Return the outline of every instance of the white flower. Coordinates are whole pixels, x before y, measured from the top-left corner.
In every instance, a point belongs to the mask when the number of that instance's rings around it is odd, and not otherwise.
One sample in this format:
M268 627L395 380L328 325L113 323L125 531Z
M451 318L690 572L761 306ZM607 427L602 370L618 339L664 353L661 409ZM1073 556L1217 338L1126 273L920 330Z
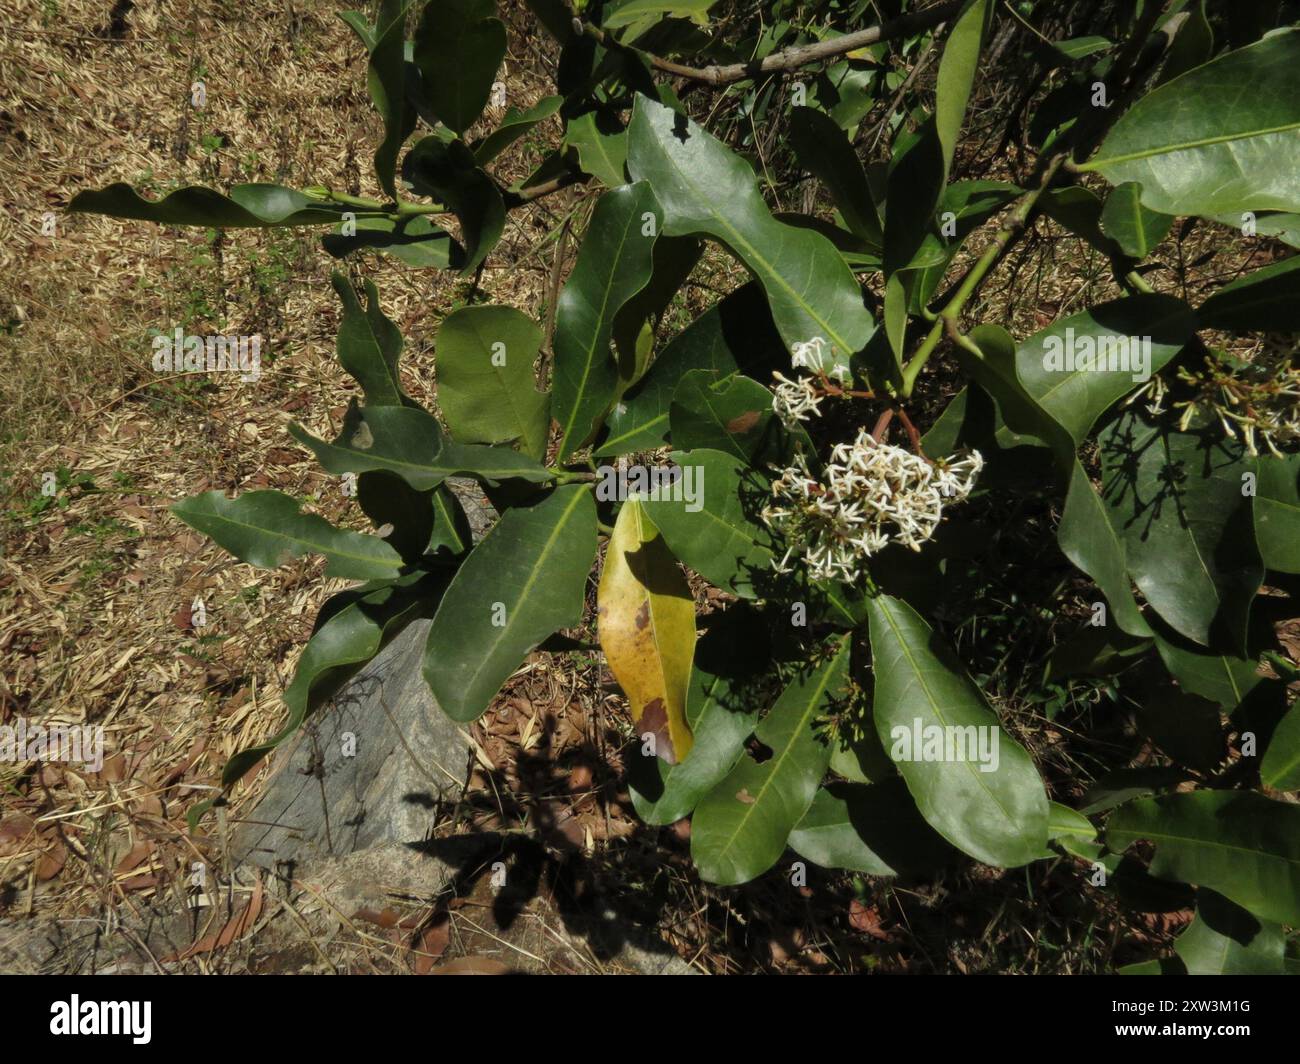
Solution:
M941 521L944 508L969 496L984 462L977 451L935 461L891 445L879 443L864 429L855 441L834 446L820 482L812 477L802 455L772 484L773 503L762 512L763 519L786 539L788 549L774 567L781 573L793 570L792 561L801 556L812 578L851 581L861 576L861 562L893 542L917 550L934 535Z
M806 378L790 380L774 370L773 376L777 382L773 400L773 409L779 419L788 427L807 419L809 415L820 415L818 405L823 397L818 392L812 382Z
M822 371L824 363L824 349L827 345L825 340L821 337L814 337L809 340L793 344L791 348L791 362L793 368L807 368L815 373Z

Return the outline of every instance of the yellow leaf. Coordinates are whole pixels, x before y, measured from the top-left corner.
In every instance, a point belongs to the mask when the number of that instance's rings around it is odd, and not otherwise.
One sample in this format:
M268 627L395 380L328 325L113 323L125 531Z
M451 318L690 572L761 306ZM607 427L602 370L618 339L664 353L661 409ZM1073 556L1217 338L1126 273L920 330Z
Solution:
M597 597L599 641L612 672L629 699L638 734L653 734L655 754L671 765L686 757L694 740L684 713L696 638L694 603L681 569L636 496L623 505L610 538Z

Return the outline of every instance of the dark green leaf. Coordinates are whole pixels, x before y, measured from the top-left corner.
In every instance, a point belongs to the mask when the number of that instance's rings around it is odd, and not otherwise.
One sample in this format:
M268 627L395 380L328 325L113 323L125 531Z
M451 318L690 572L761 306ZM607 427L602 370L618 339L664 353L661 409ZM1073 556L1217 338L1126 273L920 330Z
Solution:
M1107 845L1119 852L1140 838L1155 844L1155 856L1151 864L1152 875L1212 889L1240 905L1262 921L1300 925L1300 806L1270 800L1255 793L1219 790L1176 794L1133 801L1114 811L1106 828Z
M436 0L425 7L414 37L414 60L421 72L430 108L447 127L462 135L479 116L486 104L507 46L505 25L497 18L495 0Z
M371 405L417 405L403 391L398 368L403 342L400 331L381 309L377 289L373 282L365 280L367 306L363 309L351 285L343 274L335 272L330 280L344 307L336 345L339 363L362 387L366 402Z
M685 116L638 95L629 132L629 170L636 179L651 181L664 212L663 231L669 235L707 235L716 239L738 256L766 290L776 327L788 346L820 336L833 348L832 355L849 356L864 348L875 327L852 273L828 240L810 231L783 225L773 219L757 188L750 167Z
M1199 307L1197 314L1202 327L1240 332L1300 332L1300 255L1266 266L1219 289Z
M271 184L248 184L232 186L228 197L203 186L188 186L172 192L158 202L143 199L128 183L114 183L101 190L84 191L77 194L69 205L68 212L95 213L168 225L188 225L221 228L294 226L337 223L343 213L353 208L314 199L298 191Z
M419 194L428 196L445 205L460 221L466 257L461 274L468 274L478 267L500 238L505 222L505 207L498 188L489 176L477 165L471 152L462 141L446 142L436 136L428 136L416 143L403 161L403 175Z
M1133 181L1115 187L1107 198L1099 219L1101 230L1116 242L1124 254L1134 259L1145 259L1167 235L1174 219L1170 216L1155 212L1143 206L1140 201L1141 186Z
M1300 453L1282 459L1264 456L1257 460L1258 473L1254 509L1254 530L1265 566L1275 572L1300 573L1300 467Z
M430 627L423 673L440 707L454 720L466 722L476 719L531 650L556 630L577 625L582 618L586 579L596 556L597 524L594 502L586 487L558 487L538 504L510 509L465 559L448 588Z
M563 97L557 95L545 97L532 107L522 111L514 107L509 108L496 130L475 143L472 150L479 166L486 166L504 150L539 124L557 112L563 102Z
M173 513L243 561L261 568L273 568L308 553L322 554L327 560L326 576L365 580L397 576L403 560L393 548L377 537L337 528L320 516L300 513L300 503L277 491L253 491L230 500L220 491L212 491L180 501L171 508Z
M1203 888L1198 891L1196 918L1175 942L1174 949L1183 962L1188 975L1285 975L1283 960L1286 940L1283 928L1277 923L1261 923L1245 910L1212 891Z
M1200 66L1150 92L1118 120L1093 158L1082 169L1099 171L1112 183L1141 182L1143 205L1169 215L1213 215L1251 210L1300 210L1300 66L1300 34L1290 28Z
M531 319L509 306L475 306L458 309L444 320L437 337L437 399L453 438L462 443L502 443L518 440L522 452L539 461L545 457L549 419L549 395L537 391L534 382L534 364L543 338L542 331Z
M661 210L647 182L639 182L605 192L598 202L571 275L556 307L552 412L561 430L560 458L565 459L594 436L606 411L617 397L619 384L618 365L610 346L617 311L649 282L652 273L655 236L661 221Z
M465 261L464 248L445 231L423 216L401 218L363 217L355 219L355 232L349 236L343 235L341 224L336 231L321 238L322 245L332 257L341 258L358 249L374 249L390 255L409 266L438 269L463 265Z
M829 761L830 748L814 729L817 719L832 711L836 701L847 695L849 639L845 636L833 647L834 653L804 677L792 681L754 731L757 739L771 750L771 756L760 763L748 754L701 800L692 819L691 855L703 880L722 885L734 885L750 881L769 869L781 858L790 835L811 805Z
M566 144L577 152L579 165L582 171L593 176L611 190L626 183L627 133L621 123L604 112L592 111L568 120L565 137Z
M375 170L381 187L389 197L396 198L395 174L397 157L402 145L414 128L415 115L406 108L405 75L405 26L409 5L408 0L380 0L376 23L373 29L374 44L370 56L368 70L368 86L372 99L384 122L385 136L374 157Z
M875 686L873 713L879 738L896 764L926 821L950 842L985 864L1014 867L1041 856L1047 837L1048 802L1041 778L1028 754L1002 730L997 719L950 650L906 603L883 594L867 600ZM934 737L939 736L938 760L932 758ZM921 749L913 749L918 738L922 740Z

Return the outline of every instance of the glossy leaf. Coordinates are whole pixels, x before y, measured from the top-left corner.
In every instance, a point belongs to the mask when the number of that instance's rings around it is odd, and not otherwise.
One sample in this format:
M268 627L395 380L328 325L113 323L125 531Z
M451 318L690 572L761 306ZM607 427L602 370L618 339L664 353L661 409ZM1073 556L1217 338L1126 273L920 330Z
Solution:
M1175 942L1174 949L1189 975L1283 975L1286 937L1282 927L1275 923L1261 923L1245 910L1212 891L1203 889L1198 891L1196 917Z
M701 257L703 246L701 242L692 238L668 237L661 236L654 242L651 275L646 285L621 307L614 317L613 338L618 360L620 397L646 374L653 357L657 328Z
M790 141L800 163L826 187L849 230L878 249L883 245L883 230L862 165L851 144L837 124L823 112L807 107L795 107L790 114Z
M496 185L478 165L468 147L461 141L447 142L436 136L428 136L416 143L403 161L403 175L420 195L426 195L447 206L459 220L465 248L465 261L461 274L468 274L478 267L501 237L505 222L505 206Z
M438 0L426 6L415 33L413 59L420 70L431 109L446 126L458 134L463 134L479 116L487 103L507 45L505 25L497 18L495 0Z
M1152 608L1181 635L1205 647L1217 636L1227 650L1244 647L1247 613L1264 576L1250 529L1250 500L1243 496L1243 473L1251 471L1242 447L1214 430L1182 433L1149 421L1142 412L1132 407L1101 434L1104 493L1112 526L1125 544L1128 571Z
M355 230L350 236L343 235L342 224L332 233L323 236L320 241L327 253L338 259L358 250L369 249L387 254L412 267L437 269L462 266L466 260L463 247L446 232L422 215L400 219L377 217L360 217L355 220Z
M735 374L719 382L710 370L693 370L683 376L675 392L670 410L671 435L675 446L684 450L706 448L727 453L743 461L752 461L763 447L773 447L781 430L779 423L773 423L772 392L754 380Z
M788 686L754 731L757 739L771 750L771 756L760 763L747 753L717 786L701 800L692 819L691 855L703 880L724 886L749 882L773 866L784 852L788 838L810 807L829 762L830 746L816 733L815 723L847 695L849 640L846 636L833 645L833 655Z
M1263 562L1268 569L1286 573L1300 573L1300 453L1283 459L1265 455L1257 460L1258 475L1253 510L1255 532Z
M629 170L635 179L650 181L664 211L663 229L667 235L702 235L714 238L732 251L764 287L776 326L787 346L820 336L842 357L862 350L875 328L853 275L829 241L814 232L781 224L773 218L757 189L753 172L746 163L686 117L643 96L637 96L629 129Z
M1150 873L1155 876L1210 888L1242 906L1260 920L1300 925L1300 806L1274 801L1252 792L1217 790L1175 794L1136 800L1123 805L1112 814L1106 828L1106 842L1114 850L1121 851L1140 838L1156 845Z
M1099 496L1079 462L1075 460L1072 464L1067 498L1057 534L1059 545L1067 558L1091 577L1105 596L1117 625L1129 635L1142 637L1151 636L1151 629L1138 607L1128 573L1127 553L1123 537L1112 524L1110 510Z
M1028 754L1006 734L961 665L920 616L902 601L881 593L867 602L875 684L873 713L879 738L896 764L927 823L956 846L986 864L1015 867L1041 855L1047 836L1048 803L1041 778ZM954 743L959 734L947 728L959 728L964 741L981 734L997 758L978 763L971 748L961 760L926 760L924 750L905 750L902 737L953 736Z
M627 133L620 123L601 112L592 111L568 120L565 137L566 143L577 152L579 165L583 172L591 175L612 190L626 183Z
M1279 791L1300 791L1300 704L1292 706L1278 724L1271 737L1260 767L1260 779L1266 785Z
M552 479L552 474L525 455L507 448L458 444L445 439L435 418L421 409L400 407L354 407L347 413L339 436L332 443L316 438L295 424L289 433L310 449L329 472L338 473L383 470L398 474L417 490L428 490L441 484L447 477L457 475L473 476L491 484L513 477L538 483Z
M457 571L430 625L423 672L439 706L454 720L466 722L476 719L531 650L556 630L577 625L582 619L586 580L596 555L597 527L595 508L590 492L579 486L559 487L533 506L510 508L465 559Z
M765 376L767 368L788 365L789 355L776 331L760 288L751 282L714 305L670 342L659 355L637 387L618 402L607 420L608 433L595 449L596 456L611 456L663 446L669 432L671 400L681 378L692 369L711 370L718 385L741 371Z
M618 364L610 347L615 317L620 308L647 284L652 274L654 235L662 213L648 183L639 182L606 192L597 205L572 273L558 300L555 322L552 413L561 430L560 457L564 460L594 436L605 413L616 398L619 385Z
M630 0L604 18L602 25L607 29L614 29L629 25L647 16L679 17L688 18L700 25L708 25L707 12L718 0Z
M365 283L367 303L363 309L355 292L345 276L336 272L331 276L331 282L343 305L336 347L339 363L362 387L367 403L374 405L416 405L402 389L398 365L403 343L400 331L382 311L376 286L367 279Z
M273 184L247 184L232 186L228 197L203 186L188 186L174 191L157 201L145 200L127 183L114 183L100 190L83 191L74 196L68 208L70 213L94 213L167 225L199 226L220 228L297 226L336 223L349 208L315 199L297 191Z
M415 115L407 110L405 83L405 26L409 5L408 0L380 0L376 22L372 29L373 39L368 68L368 86L372 99L384 122L385 136L374 156L374 166L381 188L389 197L396 198L395 174L397 157L404 142L414 128Z
M1060 320L1019 344L1016 353L1017 375L1026 392L1042 410L1067 431L1076 446L1082 443L1100 415L1147 377L1167 364L1193 336L1197 323L1191 308L1176 298L1160 295L1138 295L1109 302Z
M1143 205L1167 215L1211 215L1249 210L1300 210L1300 88L1300 33L1287 29L1218 58L1156 88L1117 120L1097 153L1081 169L1099 171L1112 183L1141 182Z
M654 755L673 765L685 759L691 751L694 738L686 717L686 700L696 639L694 603L684 575L636 496L623 504L610 537L597 596L598 635L609 669L628 697L635 729L642 743L652 743Z
M755 598L771 566L770 535L757 514L768 498L768 483L746 463L717 450L701 449L689 452L673 452L669 458L683 469L681 498L651 497L644 504L649 517L660 530L673 555L716 587L745 598ZM687 489L692 489L695 497L689 499Z
M549 395L537 391L534 382L534 364L543 339L542 330L527 316L508 306L474 306L457 309L444 320L437 337L437 399L453 438L462 443L500 443L518 441L520 451L539 461L545 456L549 418Z
M1140 200L1141 186L1134 182L1127 182L1114 188L1107 198L1099 219L1101 230L1116 242L1124 254L1134 259L1146 259L1168 233L1173 221L1171 216L1153 211L1143 206Z
M171 510L189 526L207 535L240 560L261 568L273 568L309 553L322 555L327 559L326 576L363 580L395 577L403 563L400 554L378 537L337 528L321 516L300 513L301 503L277 491L250 491L231 501L220 491L211 491L180 501Z
M862 872L869 875L889 876L937 870L951 859L955 851L922 819L903 780L895 779L876 784L831 784L818 791L809 809L789 836L789 844L800 856L822 867Z
M533 106L522 111L514 107L510 107L495 130L476 142L472 148L475 160L481 166L486 166L504 150L535 127L559 111L564 98L557 95L545 97Z
M1203 327L1240 332L1300 332L1300 255L1261 268L1220 288L1201 305L1196 313Z
M1254 659L1206 652L1171 635L1167 638L1157 634L1155 645L1165 666L1185 690L1218 703L1225 713L1231 714L1264 679L1257 673L1257 663Z

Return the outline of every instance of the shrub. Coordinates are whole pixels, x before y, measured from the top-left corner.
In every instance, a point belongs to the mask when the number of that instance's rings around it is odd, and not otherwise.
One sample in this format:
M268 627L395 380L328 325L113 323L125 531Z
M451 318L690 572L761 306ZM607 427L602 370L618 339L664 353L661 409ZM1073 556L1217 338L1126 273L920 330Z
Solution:
M359 505L385 537L338 529L277 491L198 495L174 513L253 566L321 553L329 575L363 581L326 603L285 696L290 715L284 731L230 761L223 782L233 785L413 618L432 617L423 673L441 709L459 722L477 719L524 658L555 633L584 623L587 582L604 544L594 622L635 724L629 780L638 815L655 826L691 817L691 855L706 882L740 885L774 868L790 848L804 861L875 875L924 873L962 855L1005 868L1065 854L1136 892L1160 879L1196 887L1196 915L1165 969L1283 971L1286 927L1300 925L1300 805L1300 712L1287 708L1286 683L1295 677L1269 622L1300 569L1300 380L1289 338L1300 326L1300 258L1284 258L1192 301L1187 286L1158 291L1161 242L1216 223L1221 240L1300 242L1300 32L1257 22L1266 5L1094 4L1086 37L1044 3L895 4L895 18L861 29L872 4L775 0L761 13L707 0L529 1L558 58L557 93L482 130L507 40L491 0L382 1L375 15L342 14L369 54L369 88L385 130L373 158L380 199L267 185L179 189L154 202L122 184L78 194L71 208L178 226L325 226L324 247L337 258L378 253L472 277L492 253L510 211L579 184L594 201L573 267L546 316L476 302L448 314L436 335L437 411L422 408L401 387L402 338L370 282L359 293L338 273L340 363L362 388L333 440L291 430L330 473L356 475ZM1109 268L1123 296L1067 313L1020 340L986 314L980 290L1046 218ZM1054 600L1039 620L1054 633L1038 705L990 708L994 674L1027 633L952 612L996 588L1029 555L1049 574ZM953 176L976 75L1015 34L1020 103L991 107L1003 148L1021 147L1000 181ZM1119 767L1086 787L1059 767L1093 758L1085 729L1133 713L1146 764ZM748 278L679 331L667 328L705 243L728 255ZM557 114L564 132L533 176L507 189L490 172L500 153ZM811 174L834 213L773 213L769 161L779 174ZM476 545L448 477L482 483L501 518ZM723 594L699 615L683 566ZM869 162L868 113L889 136L887 161Z

